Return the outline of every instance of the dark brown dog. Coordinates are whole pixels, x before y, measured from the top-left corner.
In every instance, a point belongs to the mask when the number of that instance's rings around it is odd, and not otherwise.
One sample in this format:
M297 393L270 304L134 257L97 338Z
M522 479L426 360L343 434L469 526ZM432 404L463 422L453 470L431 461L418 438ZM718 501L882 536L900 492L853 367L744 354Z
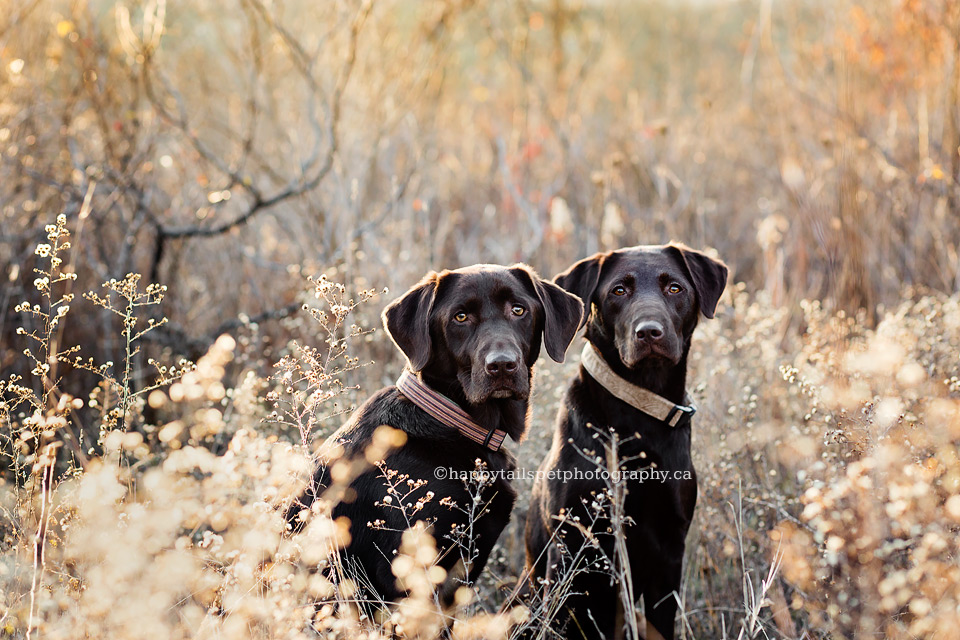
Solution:
M390 569L405 529L421 521L431 526L440 557L437 563L447 571L447 581L439 588L443 599L448 600L461 581L472 581L483 569L493 545L509 520L517 492L501 474L483 490L474 523L465 512L474 500L461 477L448 477L473 472L478 458L492 474L515 469L514 455L468 439L459 431L410 400L416 396L392 386L375 393L327 443L327 450L342 448L341 460L361 460L383 424L405 433L405 444L386 455L383 466L415 481L426 480L401 500L412 508L398 508L398 495L389 496L382 469L368 467L334 496L323 494L331 485L330 460L321 460L310 488L287 513L293 528L301 527L306 509L319 497L334 501L333 518L348 517L350 540L341 553L345 568L375 601L392 602L405 595ZM561 361L582 320L581 300L551 282L543 281L524 264L510 267L480 265L428 275L383 312L384 328L409 361L409 368L420 382L451 400L489 433L499 430L517 441L526 433L533 367L543 343L550 358ZM468 553L464 556L463 540L455 542L456 532L467 530L467 524L473 527ZM400 493L410 489L404 482Z
M606 365L599 373L615 374L612 385L604 386L582 366L569 388L559 411L553 445L542 467L536 482L526 528L527 560L535 578L547 579L550 590L563 571L570 571L556 542L561 540L571 554L584 545L584 536L574 526L564 526L551 543L560 510L586 524L591 520L586 505L606 487L602 479L563 479L557 471L596 471L597 467L577 451L602 451L603 435L614 429L622 442L621 459L633 459L625 467L633 471L645 466L671 475L665 480L629 481L624 510L635 523L624 528L635 597L644 596L648 638L673 638L677 604L672 594L679 591L686 536L694 510L697 494L696 478L690 451L691 429L685 398L687 356L700 313L711 319L727 279L727 266L680 244L662 246L645 246L598 254L581 261L554 279L557 284L582 298L588 310L585 338ZM570 589L571 596L555 624L567 638L622 638L624 617L616 584L602 571L579 573ZM621 398L640 387L662 397L664 406L680 405L666 416L654 417ZM603 553L588 549L585 563L600 566L614 558L614 538L606 534L610 521L602 519L592 527ZM620 386L619 396L609 390Z

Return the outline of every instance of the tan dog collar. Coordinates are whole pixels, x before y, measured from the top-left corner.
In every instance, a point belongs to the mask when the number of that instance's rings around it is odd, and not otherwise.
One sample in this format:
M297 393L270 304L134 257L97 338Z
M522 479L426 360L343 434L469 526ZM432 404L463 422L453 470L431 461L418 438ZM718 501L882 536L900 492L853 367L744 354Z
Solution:
M586 341L581 356L581 363L585 370L602 386L614 396L641 411L673 427L687 421L697 412L688 395L684 395L687 405L678 405L646 389L630 383L615 373L605 361L592 343Z

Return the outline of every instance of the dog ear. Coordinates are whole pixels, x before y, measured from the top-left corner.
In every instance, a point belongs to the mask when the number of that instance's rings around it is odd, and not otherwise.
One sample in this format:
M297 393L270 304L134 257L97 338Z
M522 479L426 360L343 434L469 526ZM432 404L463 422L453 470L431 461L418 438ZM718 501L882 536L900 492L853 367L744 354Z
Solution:
M580 299L552 282L542 280L531 268L523 264L516 264L510 268L523 279L539 299L543 310L543 344L549 357L558 363L562 363L567 349L580 326L584 308ZM533 354L534 360L537 354Z
M555 362L562 363L567 349L575 336L583 321L584 313L584 305L580 298L573 294L569 293L561 287L551 282L537 279L537 283L545 314L544 335L544 345L548 354Z
M584 310L579 327L583 327L586 323L590 314L592 300L599 281L602 263L608 254L604 253L598 253L590 257L579 261L557 276L553 280L558 286L580 298L584 306Z
M718 301L725 288L728 274L728 268L722 261L716 260L699 251L694 250L680 243L671 243L668 248L678 252L690 276L697 294L701 313L707 318L713 318Z
M432 272L425 276L423 280L387 306L382 315L383 325L392 340L407 358L413 371L420 371L429 362L431 354L431 341L429 321L440 277L438 273Z

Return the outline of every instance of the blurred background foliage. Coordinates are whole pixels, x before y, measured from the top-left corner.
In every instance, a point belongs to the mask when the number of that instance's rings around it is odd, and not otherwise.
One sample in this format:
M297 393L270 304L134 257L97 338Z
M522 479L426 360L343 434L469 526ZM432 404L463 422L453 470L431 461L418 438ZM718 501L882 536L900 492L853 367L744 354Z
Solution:
M84 290L134 271L170 287L161 311L171 322L152 337L164 348L194 356L222 332L236 330L241 318L270 321L293 314L306 276L325 272L361 286L405 288L429 269L483 262L527 261L548 276L595 250L675 239L716 249L751 291L767 290L777 305L809 297L875 319L877 309L898 300L905 284L954 292L959 284L960 2L942 0L864 3L797 0L746 2L497 2L388 0L374 3L207 0L185 4L3 0L0 24L0 262L4 303L31 296L33 249L56 212L75 217L88 190L93 198L71 258ZM72 339L101 361L117 360L110 319L88 306L89 322L74 323ZM7 303L0 306L0 370L16 366L18 318ZM279 340L288 333L273 321L267 332Z

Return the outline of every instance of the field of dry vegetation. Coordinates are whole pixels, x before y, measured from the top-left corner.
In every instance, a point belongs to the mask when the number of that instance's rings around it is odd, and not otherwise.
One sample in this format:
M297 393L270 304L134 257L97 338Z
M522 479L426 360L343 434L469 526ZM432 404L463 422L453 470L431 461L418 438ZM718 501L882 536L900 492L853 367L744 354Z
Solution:
M346 586L335 587L316 566L329 561L335 524L321 517L298 536L285 532L281 509L304 485L316 447L358 403L401 373L402 358L380 328L379 311L429 270L479 263L527 262L548 278L593 251L676 240L714 252L731 266L731 282L714 320L701 322L692 351L692 394L700 407L693 433L701 496L690 536L677 630L681 638L955 638L960 620L960 0L477 1L473 0L195 0L0 0L0 638L432 638L512 638L525 626L547 639L550 603L498 613L523 567L522 530L531 482L520 482L518 507L482 578L459 593L457 609L443 612L432 602L432 539L412 529L394 569L412 595L391 612L358 618ZM558 399L580 359L575 345L563 365L540 359L529 437L510 447L530 470L546 455Z

